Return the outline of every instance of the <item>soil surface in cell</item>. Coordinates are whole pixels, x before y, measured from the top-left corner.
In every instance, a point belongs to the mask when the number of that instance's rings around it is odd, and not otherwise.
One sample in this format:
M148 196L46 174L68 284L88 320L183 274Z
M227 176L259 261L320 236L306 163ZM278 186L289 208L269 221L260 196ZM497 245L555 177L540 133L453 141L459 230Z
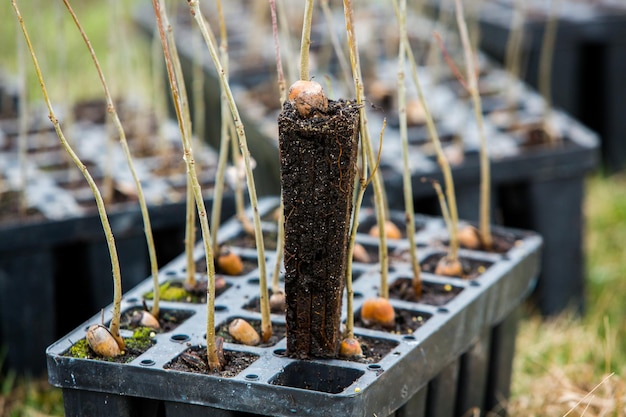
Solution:
M422 292L421 296L417 297L413 288L411 278L398 278L389 285L389 294L390 298L413 302L419 302L425 304L436 306L441 306L446 304L461 292L461 288L455 287L448 284L441 284L422 281Z
M207 352L206 348L195 346L188 349L176 358L164 368L178 371L205 374L218 376L222 377L231 378L236 376L258 359L258 356L250 353L224 350L224 359L223 368L219 371L210 371L208 365Z

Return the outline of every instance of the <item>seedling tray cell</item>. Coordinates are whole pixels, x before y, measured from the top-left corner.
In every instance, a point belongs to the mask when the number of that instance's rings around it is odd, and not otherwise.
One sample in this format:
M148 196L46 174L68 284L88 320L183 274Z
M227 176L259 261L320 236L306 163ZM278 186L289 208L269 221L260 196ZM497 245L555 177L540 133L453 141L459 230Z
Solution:
M490 264L483 273L473 279L452 278L423 273L423 280L429 284L448 285L458 290L444 306L390 299L395 309L411 311L422 322L407 332L391 332L357 325L354 333L366 343L379 339L387 348L381 357L368 360L322 359L299 360L286 356L286 338L269 345L245 346L232 341L224 343L225 351L254 356L249 365L235 376L225 377L168 369L186 350L205 347L206 305L197 303L161 302L161 309L179 309L191 313L173 331L156 333L153 347L127 364L67 357L67 350L74 342L82 339L89 324L100 322L100 315L96 315L47 348L49 382L63 389L66 416L92 415L189 416L215 415L220 416L368 416L454 416L474 406L487 410L497 406L496 400L508 397L515 336L516 309L532 289L539 271L541 237L533 232L493 227L517 237L517 243L507 253L488 253L464 250L461 255ZM215 326L241 316L252 322L260 320L260 314L246 306L259 295L258 269L239 276L225 276L230 287L216 297ZM421 226L416 232L420 246L418 250L420 261L441 252L447 234L441 218L418 215L417 220ZM377 264L354 263L359 278L354 283L356 313L364 300L378 294L380 279ZM390 282L410 275L410 266L399 254L408 249L408 243L401 239L394 242ZM152 280L147 279L123 295L122 310L140 307L145 295L152 290ZM183 254L161 269L160 282L184 276L185 260ZM242 232L239 222L233 219L222 226L220 240L225 241ZM263 198L258 209L263 216L278 205L278 198ZM285 325L285 314L271 314L275 326ZM273 267L275 252L266 252L269 276ZM376 239L360 233L357 241L373 243ZM275 230L275 222L265 221L262 228L267 231ZM242 253L255 257L256 249L236 248ZM111 305L104 308L104 323L110 320ZM197 245L195 255L198 260L203 258L202 244ZM371 209L363 208L363 222L371 215Z

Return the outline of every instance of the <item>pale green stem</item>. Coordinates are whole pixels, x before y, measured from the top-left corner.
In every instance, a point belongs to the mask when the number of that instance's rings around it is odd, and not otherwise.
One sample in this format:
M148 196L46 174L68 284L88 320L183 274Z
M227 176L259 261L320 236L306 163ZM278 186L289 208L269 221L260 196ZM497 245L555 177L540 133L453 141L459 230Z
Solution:
M176 87L178 91L177 101L180 100L180 118L179 123L184 140L188 140L190 149L192 145L192 130L185 83L175 40L174 41L173 31L169 21L164 0L159 0L164 28L164 34L166 37L168 45L168 49L171 49L170 57L175 79L179 81ZM186 268L186 282L188 287L193 288L196 283L196 269L194 256L193 254L196 242L196 208L194 192L192 183L188 173L187 181L186 200L186 225L185 238Z
M370 166L376 166L376 158L373 151L370 136L367 127L367 118L364 104L364 96L357 42L354 32L354 28L352 10L352 4L351 0L343 0L346 29L349 45L350 60L355 87L357 104L362 106L360 108L360 128L361 142L365 149ZM376 215L380 241L379 250L379 258L381 269L380 296L386 298L389 296L388 285L388 253L387 240L385 232L386 210L386 206L384 194L384 190L379 170L373 176L373 187L375 202Z
M209 34L210 30L209 24L202 15L198 1L190 0L189 4L191 12L199 26L202 33L219 76L221 85L227 98L235 125L240 149L244 160L246 172L246 176L251 207L253 214L255 237L255 242L257 247L260 291L260 300L262 320L262 337L264 341L268 340L272 333L268 293L267 288L267 274L260 214L258 208L258 202L254 180L251 159L244 128L238 109L223 68L218 55L216 46L212 36Z
M430 137L432 139L437 157L437 161L442 171L443 176L446 189L446 197L449 204L452 228L450 230L450 245L448 258L455 261L458 257L459 242L458 244L458 214L455 193L455 188L451 170L448 159L445 155L430 109L426 101L418 74L416 61L409 43L408 37L403 33L405 48L411 68L412 78L417 91L419 101L424 111L427 129Z
M346 305L347 313L344 335L344 339L350 339L354 338L354 296L352 270L354 249L356 242L356 237L359 224L360 210L366 189L368 184L372 181L373 177L366 180L364 176L359 176L359 180L355 183L355 187L358 186L358 191L354 203L352 219L351 231L347 253L346 291L347 299ZM367 172L367 155L363 151L361 154L363 174ZM386 119L384 118L379 140L382 145L384 133L386 126ZM376 171L377 166L373 169Z
M158 265L154 241L148 209L140 180L136 172L133 161L124 130L115 107L108 87L98 59L90 41L76 15L67 0L63 0L75 23L88 49L103 87L107 102L107 112L112 115L114 124L118 131L120 143L122 147L137 190L137 194L144 225L144 231L147 243L154 287L154 300L152 308L152 314L157 318L159 314L159 294Z
M505 66L511 77L513 83L520 77L521 67L521 59L520 55L524 31L525 9L524 0L515 0L514 5L513 18L511 24L511 28L506 50ZM507 94L508 108L512 111L512 115L516 114L514 110L515 102L517 98L514 93L514 88L509 88Z
M406 96L405 75L404 71L406 54L408 38L406 30L406 0L400 0L399 10L397 0L394 0L394 6L398 11L397 15L399 21L400 39L400 43L398 57L398 100L400 131L400 138L402 147L403 167L403 190L405 206L406 224L406 233L409 243L411 264L413 275L413 288L421 288L421 274L417 251L417 247L415 237L415 221L411 175L409 160L409 150L406 105Z
M87 169L66 139L63 133L58 120L53 110L39 65L27 30L22 17L15 0L11 0L14 9L23 32L25 40L31 56L49 114L49 118L53 124L56 132L65 151L80 170L88 183L94 195L99 215L104 231L110 255L112 270L114 287L112 320L111 318L109 330L121 348L124 348L124 342L120 334L122 288L120 266L113 233L109 222L103 198L93 178Z
M284 253L284 205L281 192L277 230L276 256L272 278L272 294L280 293L280 271ZM275 0L269 0L272 22L272 26L275 48L275 57L277 69L277 75L280 97L280 103L281 109L287 98L287 90L283 70L278 37L278 28L276 14L276 5Z
M283 69L282 64L278 35L278 27L276 13L276 4L275 0L269 0L271 13L273 36L275 48L275 57L277 69L277 78L279 90L280 97L280 101L281 109L287 98L287 91Z
M286 53L286 60L285 60L287 72L286 79L294 82L296 77L295 76L296 71L293 67L295 62L296 62L291 44L291 36L289 32L289 21L285 9L285 1L289 0L277 0L277 8L278 18L280 25L280 29L283 39L283 49Z
M204 89L204 77L202 61L202 46L199 34L194 33L192 37L193 46L192 79L192 96L194 107L194 128L196 136L201 140L205 140L205 112Z
M227 166L229 150L228 146L230 141L229 130L230 119L225 95L220 87L221 94L220 109L221 114L220 137L219 155L216 176L214 194L214 198L211 215L211 225L214 231L212 238L212 244L215 252L218 252L218 232L221 216L222 201L224 189L225 173ZM229 72L228 68L229 64L227 33L223 13L221 0L217 0L218 17L220 28L220 55L224 70L225 76L228 77ZM198 54L200 51L200 45L198 45Z
M281 196L280 202L278 223L277 226L277 241L276 256L272 278L272 284L271 289L274 294L281 292L280 285L280 270L284 253L283 254L284 246L284 206L283 201Z
M151 47L152 79L152 89L153 93L152 98L155 114L157 120L167 120L167 106L165 97L163 93L165 90L165 85L163 77L163 72L162 49L160 40L158 34L158 28L154 28L155 33L152 38ZM163 130L162 124L160 123L158 128L158 148L162 155L166 156L169 149Z
M422 182L426 181L430 181L437 195L441 210L443 219L446 226L448 230L449 235L452 236L456 233L456 227L454 222L452 221L449 209L444 194L438 181L431 179L422 178ZM447 259L456 261L458 258L452 258L449 254Z
M482 105L480 95L478 88L478 76L476 72L475 55L472 51L464 18L463 9L461 0L455 0L456 8L456 17L461 37L466 67L466 75L468 86L472 99L475 116L480 137L480 175L481 179L480 190L480 208L479 229L482 243L486 249L491 249L492 245L492 240L490 220L490 194L491 190L490 177L490 164L484 127L484 123L482 113Z
M309 70L309 51L311 42L310 37L313 10L314 0L306 0L305 11L303 23L301 42L300 63L300 79L308 81L310 79Z
M27 209L26 193L27 177L27 141L28 119L28 105L26 81L27 74L26 69L26 58L24 52L24 38L19 35L20 25L15 25L18 32L16 36L16 45L19 81L19 89L18 114L19 118L18 145L18 158L20 170L19 181L19 194L18 211L21 216L25 216ZM2 180L0 178L0 186Z
M161 38L172 96L181 133L184 150L184 159L187 165L187 172L191 182L202 233L202 240L204 247L207 272L207 318L206 337L208 362L211 369L220 369L221 365L219 361L215 339L215 319L214 315L215 297L215 273L214 256L211 245L211 236L204 201L194 165L193 152L191 148L191 141L190 132L182 110L189 110L183 107L183 101L179 95L178 81L184 84L183 78L176 78L182 73L176 73L172 60L175 59L180 66L178 55L171 54L162 19L166 14L164 8L161 12L160 0L153 0L153 4Z
M543 97L545 104L545 108L544 123L547 124L552 110L552 96L551 91L552 65L557 31L558 21L556 14L558 10L558 6L559 0L552 0L549 15L546 22L540 55L539 74L539 86L540 92ZM553 142L555 139L553 135L548 135ZM547 134L550 129L545 129Z
M333 27L333 14L330 8L327 0L321 0L321 6L329 29L328 30L331 42L341 68L341 72L344 76L347 87L351 87L353 83L351 77L351 71L343 49L340 44L337 34Z

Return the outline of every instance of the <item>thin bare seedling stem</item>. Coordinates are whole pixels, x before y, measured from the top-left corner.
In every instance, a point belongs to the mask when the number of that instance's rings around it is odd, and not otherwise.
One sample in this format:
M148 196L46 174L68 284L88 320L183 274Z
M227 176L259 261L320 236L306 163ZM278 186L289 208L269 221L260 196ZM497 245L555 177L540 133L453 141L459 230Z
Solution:
M451 237L456 232L454 231L455 225L451 218L450 212L446 200L446 198L438 181L428 178L422 178L421 181L424 182L429 181L433 187L437 195L441 210L443 219L446 226Z
M230 119L225 95L222 91L220 105L221 116L219 153L214 194L214 200L211 213L211 225L213 229L212 243L215 253L218 253L218 232L220 221L226 169L228 160L229 149L228 147L231 140L229 133L229 129ZM225 76L228 77L229 70L228 41L221 0L216 1L220 33L220 58L222 62ZM200 41L196 51L200 59ZM202 40L200 34L196 39ZM204 115L197 116L204 118Z
M175 79L179 81L176 86L178 93L176 99L180 101L180 115L179 126L181 130L183 142L188 141L188 147L191 148L193 139L192 135L191 120L188 105L186 86L183 80L183 73L175 40L174 41L173 31L169 21L165 4L163 0L159 0L163 14L159 17L163 20L164 34L167 40L172 69ZM196 242L196 204L191 175L187 174L186 203L186 219L185 242L186 264L186 287L193 288L196 284L196 268L194 256L194 250Z
M449 204L451 221L450 238L450 246L448 256L449 260L457 260L459 247L458 236L458 213L455 194L455 187L449 162L445 154L429 107L426 101L418 74L416 62L408 42L408 37L405 40L405 49L408 56L411 67L412 78L415 85L420 103L424 111L427 129L435 147L435 151L437 156L437 161L441 169L443 174L446 191L447 200Z
M309 70L309 52L311 41L310 37L311 29L314 0L306 0L305 7L305 12L303 22L300 57L300 80L304 80L308 81L310 79Z
M280 270L284 255L284 205L281 192L280 205L278 210L277 229L277 233L276 256L272 278L271 290L274 295L281 291L280 286ZM277 78L280 97L280 105L281 109L287 99L287 89L282 64L278 34L278 28L276 12L276 4L275 0L269 0L272 23L272 27L275 49L275 57L277 69Z
M49 114L49 118L53 124L62 146L75 164L79 168L89 185L94 195L98 211L105 235L110 255L112 270L114 287L113 306L112 318L110 323L109 330L122 351L125 345L120 333L122 287L120 266L113 233L109 222L103 198L93 178L87 169L66 139L60 125L59 121L54 112L37 58L21 14L15 0L11 0L12 4L17 16L18 21L22 29L27 46L31 56Z
M396 10L399 23L400 37L400 41L398 57L398 102L400 129L400 138L402 146L403 168L403 190L405 206L406 226L406 234L409 242L411 265L413 274L412 281L413 288L417 297L421 297L422 287L421 274L415 238L415 222L413 198L409 160L408 130L407 123L405 74L404 71L406 58L406 54L408 38L406 30L406 0L400 0L399 5L397 0L394 0L394 7Z
M114 105L113 100L108 87L98 59L89 39L82 26L77 16L67 0L63 0L64 3L76 25L88 49L97 71L102 84L107 103L107 112L112 116L114 124L118 131L120 143L124 152L128 166L130 170L137 189L137 194L142 216L149 255L154 288L154 298L151 312L154 317L158 317L159 313L159 292L158 265L153 235L148 209L141 183L134 166L133 160L122 124Z
M162 18L166 13L164 9L162 10L158 0L152 0L163 48L168 76L179 126L181 131L184 150L184 159L187 164L187 171L192 187L201 227L206 262L208 283L207 288L207 324L206 333L208 364L212 370L219 370L222 366L219 359L215 337L215 322L214 317L215 295L215 270L214 257L211 245L211 235L202 193L195 169L189 130L183 114L182 101L179 95L178 82L184 83L180 73L176 73L173 59L178 60L178 55L171 55L169 42L166 36Z
M351 70L344 52L340 44L336 31L334 30L333 19L333 15L328 3L328 0L321 0L321 5L328 27L331 43L340 65L342 75L345 79L346 87L350 88L353 87L353 81L351 78Z
M286 2L289 0L277 0L277 7L278 19L280 24L279 28L283 39L283 50L287 58L285 59L286 67L287 81L294 82L296 77L295 75L296 71L293 67L296 59L292 59L293 51L291 44L291 36L289 32L289 20L286 11Z
M221 85L226 95L235 125L240 148L245 164L247 185L253 217L255 236L258 258L260 293L260 300L262 320L261 331L263 340L267 342L272 334L272 327L270 317L270 310L267 286L267 274L261 222L250 154L247 143L244 126L241 120L238 109L218 55L216 45L210 33L210 26L201 13L198 0L188 0L192 15L200 28L219 76Z
M204 79L202 59L202 48L201 37L196 32L192 37L193 58L192 67L192 96L194 111L194 129L196 136L202 140L205 139L205 129L206 131L205 114L204 87Z
M359 223L360 210L365 193L367 187L372 180L378 168L378 163L373 169L370 179L366 179L363 175L359 175L359 180L357 184L358 188L355 201L352 219L351 232L349 239L346 274L346 288L347 300L346 304L347 314L343 339L354 339L354 295L352 273L353 257ZM384 119L379 139L381 145L379 149L378 162L380 162L380 152L382 148L382 144L385 128L386 130L386 119ZM363 172L367 173L367 155L362 151L361 156L362 160Z
M551 89L552 67L555 44L558 24L558 20L556 16L558 10L559 0L552 0L550 10L549 10L542 40L539 68L539 89L545 103L544 129L553 144L556 138L553 135L549 134L550 130L547 126L552 110L552 98Z
M287 98L287 90L284 73L282 65L281 55L279 42L278 31L278 27L276 11L276 0L269 0L271 13L272 25L273 36L275 49L275 57L277 69L277 79L279 90L280 103L281 108Z
M525 14L525 5L523 0L515 0L514 5L513 16L509 38L507 43L506 52L505 65L506 69L511 76L512 83L520 77L521 67L521 56L523 36L524 32ZM516 97L515 93L515 89L511 87L507 89L507 101L508 107L514 115Z
M349 53L356 94L356 101L360 108L360 132L364 149L367 155L367 160L371 166L377 165L372 147L371 140L367 127L367 118L364 104L364 90L360 66L357 41L354 32L354 26L351 0L343 0L346 29L349 46ZM383 186L380 171L376 171L373 176L373 187L375 202L375 208L380 241L379 252L379 259L381 271L380 296L384 298L389 298L388 279L388 263L389 265L387 240L385 231L386 211L386 206Z
M19 180L20 181L19 188L18 211L20 216L25 216L27 209L26 191L27 179L27 141L28 119L28 113L26 81L26 59L24 51L24 38L17 33L16 39L17 43L16 45L19 80L19 97L18 120L19 124L18 129L18 157L20 169ZM15 29L19 32L21 27L17 24ZM3 182L0 179L0 187Z
M490 217L490 195L491 191L490 176L490 164L482 114L482 104L478 86L478 81L477 66L475 62L475 55L471 48L463 12L463 6L461 0L455 0L456 8L456 17L464 53L466 68L466 75L470 94L472 99L475 116L480 137L480 175L481 179L480 190L480 208L479 229L482 246L487 250L491 250L493 244L491 232Z

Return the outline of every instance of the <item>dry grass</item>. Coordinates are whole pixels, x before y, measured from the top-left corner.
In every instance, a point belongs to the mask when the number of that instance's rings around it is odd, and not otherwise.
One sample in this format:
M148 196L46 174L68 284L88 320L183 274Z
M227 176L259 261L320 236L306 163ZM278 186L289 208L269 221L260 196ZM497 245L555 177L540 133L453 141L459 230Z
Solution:
M605 178L598 175L588 179L584 209L587 224L585 236L587 271L587 311L582 319L566 313L548 321L535 316L526 317L521 324L518 336L512 388L513 393L509 406L511 416L626 416L626 323L623 319L626 307L623 301L626 293L626 263L624 259L626 244L626 177L621 175Z

